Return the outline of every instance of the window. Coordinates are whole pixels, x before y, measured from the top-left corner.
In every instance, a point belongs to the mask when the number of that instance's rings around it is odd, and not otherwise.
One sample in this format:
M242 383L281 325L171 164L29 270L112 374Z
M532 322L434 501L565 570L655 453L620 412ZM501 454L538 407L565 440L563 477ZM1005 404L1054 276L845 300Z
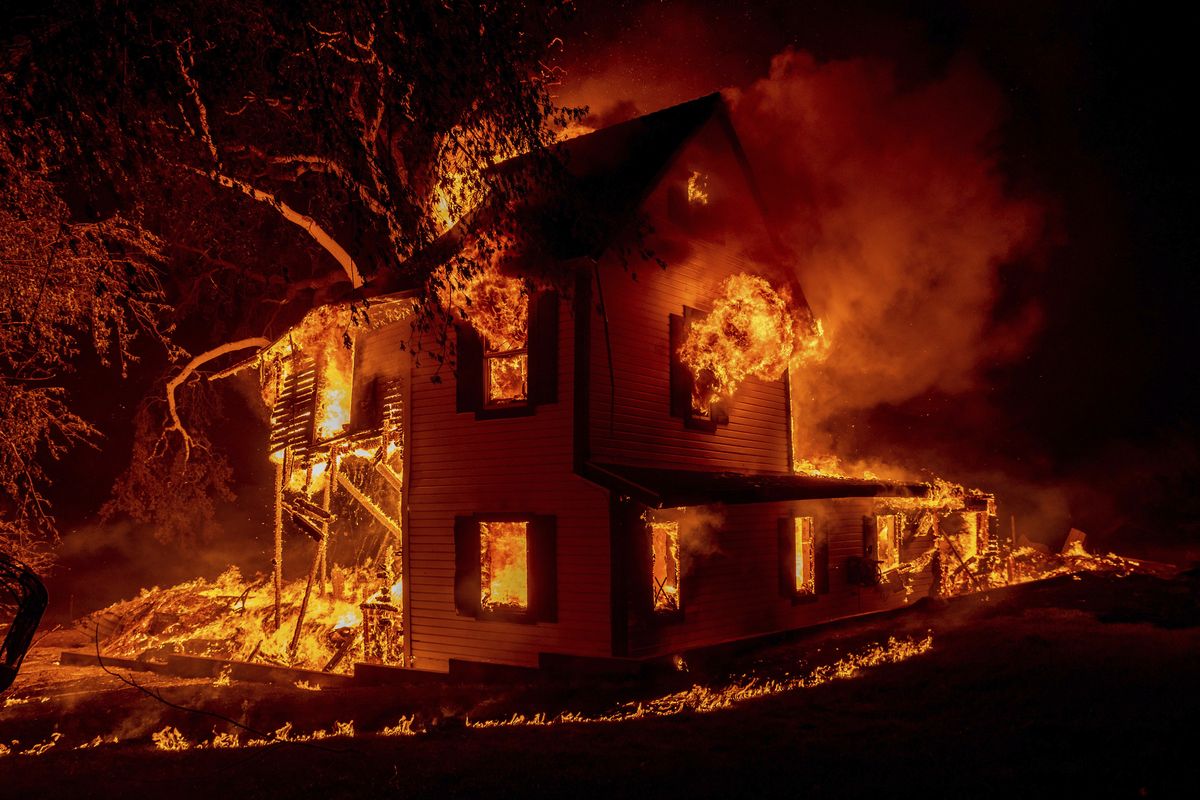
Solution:
M496 344L485 340L483 363L483 377L485 390L484 407L493 408L528 402L528 338L527 333L523 340Z
M527 611L529 605L528 576L528 521L495 521L480 523L480 539L481 609L488 611Z
M532 623L557 621L556 529L554 517L529 514L479 514L456 517L454 533L455 557L455 608L460 615L486 620Z
M900 542L897 515L879 515L875 517L876 549L875 559L878 563L879 571L886 572L898 568L900 564Z
M815 600L817 596L828 592L828 550L825 539L812 516L789 516L779 520L779 574L781 594L795 602L807 602Z
M813 517L798 517L793 520L792 532L794 551L792 585L795 592L804 595L815 594L815 545L813 533Z
M535 414L536 405L557 402L557 385L558 295L553 292L541 292L531 296L527 330L522 338L509 341L490 341L481 336L472 325L464 321L457 323L457 343L455 355L456 403L457 412L473 412L478 420Z
M649 526L651 549L651 570L654 612L671 613L680 610L679 587L680 583L679 536L679 521L650 521Z
M728 425L729 417L725 403L719 399L706 409L697 408L694 400L696 393L696 377L679 356L679 351L686 339L688 329L693 322L705 318L703 313L689 307L684 307L682 315L669 315L669 342L670 362L669 383L671 416L682 418L685 427L714 433L720 425Z

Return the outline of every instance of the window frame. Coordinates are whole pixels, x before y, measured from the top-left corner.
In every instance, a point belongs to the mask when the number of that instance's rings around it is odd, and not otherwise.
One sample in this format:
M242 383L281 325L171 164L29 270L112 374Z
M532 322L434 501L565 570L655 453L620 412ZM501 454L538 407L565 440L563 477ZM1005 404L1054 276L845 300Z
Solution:
M829 564L827 535L819 523L819 518L814 514L793 513L779 519L779 582L781 595L791 601L793 605L816 602L820 596L829 593ZM802 520L809 520L809 551L811 555L811 571L810 590L796 586L796 523Z
M729 425L728 405L721 399L714 401L707 414L697 411L692 404L696 377L679 356L679 351L686 339L691 324L706 317L708 313L683 305L682 314L670 314L668 320L670 416L681 418L685 428L715 434L719 427Z
M489 343L486 337L480 337L483 343L481 365L483 371L482 380L483 393L481 407L484 411L490 411L530 405L530 381L529 342L531 332L528 327L523 347L506 350L494 350L489 348ZM513 401L496 401L490 400L491 376L490 363L495 360L510 358L514 356L524 356L524 397Z
M471 515L456 516L454 524L455 574L454 585L454 603L457 614L485 622L492 621L528 624L557 622L557 574L556 517L531 513L482 512ZM493 522L526 522L526 566L527 606L524 610L506 609L487 609L482 606L482 524Z
M664 520L646 519L646 525L649 541L650 573L650 598L651 610L658 619L670 619L682 614L682 588L683 578L682 555L678 520ZM660 595L670 595L664 587L667 575L661 584L655 577L655 565L657 558L655 546L657 538L654 531L654 525L674 525L676 530L674 538L674 578L675 598L674 607L659 607L658 600ZM664 537L664 541L671 542L670 537ZM669 554L669 546L668 552L664 554L664 562Z
M900 529L901 515L895 513L875 514L875 559L880 575L885 575L900 568L903 562L901 546L902 540ZM889 564L884 562L880 557L880 546L884 523L885 519L891 519L891 550L894 554L894 563Z
M485 340L467 320L456 321L456 343L454 365L456 413L474 413L476 420L500 419L535 415L537 406L558 402L558 380L559 294L552 290L529 293L529 323L524 350L526 357L526 400L492 405L487 402L487 370L489 358L503 357L520 351L489 351Z

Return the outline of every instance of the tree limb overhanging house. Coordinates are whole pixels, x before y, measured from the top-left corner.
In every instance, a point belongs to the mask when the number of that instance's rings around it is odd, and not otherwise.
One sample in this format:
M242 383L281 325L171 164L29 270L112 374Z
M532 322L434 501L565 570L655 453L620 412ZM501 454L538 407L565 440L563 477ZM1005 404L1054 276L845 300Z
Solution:
M373 569L378 589L361 601L366 661L441 673L472 662L523 667L582 664L625 664L902 606L918 598L977 588L1004 555L990 495L944 492L929 484L802 474L796 470L792 393L802 376L744 377L729 395L703 392L710 379L680 357L684 343L734 275L757 275L755 247L771 248L770 222L721 97L713 94L559 144L567 176L561 192L534 199L522 213L538 241L539 259L569 279L549 288L511 264L498 270L504 308L455 321L450 358L420 349L414 293L380 278L352 291L344 303L318 307L255 357L271 417L269 452L276 469L275 578L277 616L285 531L297 531L316 541L306 592L339 591L338 565ZM628 254L650 244L667 266L635 269ZM452 231L423 257L432 265L463 243ZM787 297L807 314L803 294L792 278ZM351 306L359 307L360 321L345 333Z

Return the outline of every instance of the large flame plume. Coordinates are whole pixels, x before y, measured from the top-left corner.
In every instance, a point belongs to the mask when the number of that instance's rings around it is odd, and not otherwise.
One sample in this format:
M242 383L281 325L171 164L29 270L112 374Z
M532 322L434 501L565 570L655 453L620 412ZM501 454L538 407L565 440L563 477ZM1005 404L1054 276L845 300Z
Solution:
M765 279L744 272L727 278L718 289L719 297L707 317L692 323L678 355L692 372L695 382L693 404L696 409L707 410L718 399L732 397L742 382L751 377L767 380L778 380L795 357L809 356L818 350L819 327L807 314L795 308L786 289L777 290Z

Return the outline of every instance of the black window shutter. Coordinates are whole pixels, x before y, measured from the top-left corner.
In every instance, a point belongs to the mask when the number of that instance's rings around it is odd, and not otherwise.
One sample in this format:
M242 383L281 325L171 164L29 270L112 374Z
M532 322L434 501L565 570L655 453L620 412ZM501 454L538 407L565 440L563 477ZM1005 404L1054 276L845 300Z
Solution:
M529 394L531 404L552 403L557 401L558 343L558 324L559 298L556 292L548 291L535 294L530 300L529 335L528 347L529 359Z
M480 548L480 533L478 520L469 516L457 516L455 520L454 540L455 554L455 606L458 613L463 616L478 617L481 603Z
M795 523L793 517L779 519L779 586L781 594L786 597L791 597L796 594L795 579Z
M483 346L482 339L472 325L466 322L456 322L457 336L456 359L456 407L458 412L478 412L483 406Z
M529 523L528 549L530 581L530 611L533 619L540 622L557 622L557 569L556 520L554 516L533 516Z
M813 528L815 561L814 566L814 589L817 594L828 594L830 587L829 562L829 547L828 536L822 525L816 524L818 520L814 519Z

